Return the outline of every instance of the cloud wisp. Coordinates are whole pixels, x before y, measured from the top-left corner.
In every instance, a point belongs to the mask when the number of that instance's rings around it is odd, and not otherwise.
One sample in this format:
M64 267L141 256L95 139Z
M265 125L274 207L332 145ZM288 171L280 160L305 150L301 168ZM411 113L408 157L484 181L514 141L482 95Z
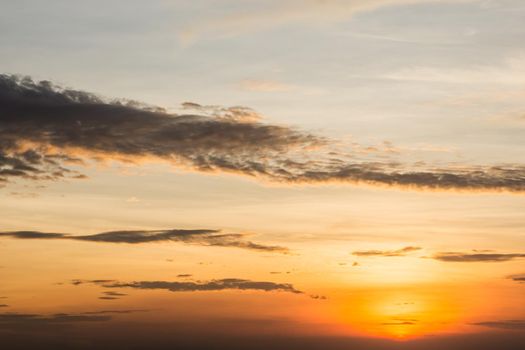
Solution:
M294 288L292 284L284 283L277 283L265 281L253 281L244 279L232 278L221 279L206 281L144 281L122 282L111 280L73 280L71 284L76 285L87 283L99 285L105 288L128 288L148 290L160 289L175 292L188 292L211 291L236 290L275 291L288 292L298 294L303 294L303 292Z
M200 229L194 230L171 229L169 230L158 230L114 231L106 232L90 235L74 235L63 233L52 233L33 231L22 231L0 232L0 237L7 237L19 239L71 240L105 243L140 244L156 242L180 242L190 244L206 246L231 247L267 252L288 253L288 249L284 247L265 245L248 241L243 239L244 234L232 233L223 233L219 230Z
M351 254L353 255L363 257L373 257L377 256L388 257L396 257L405 256L410 253L421 250L423 248L412 246L408 246L403 248L395 250L372 250L356 251Z
M513 253L472 253L450 252L439 252L432 256L433 259L445 262L504 262L519 259L525 258L525 254Z
M158 107L153 107L131 101L108 101L87 92L60 88L47 81L36 82L28 78L0 74L0 186L16 179L25 179L31 181L84 177L70 165L89 165L88 161L121 161L137 163L147 160L168 162L182 168L202 172L234 173L274 182L293 184L346 183L421 189L525 192L525 165L518 164L486 166L436 167L402 164L392 160L360 159L351 149L334 153L334 141L289 127L262 123L257 113L247 107L232 107L204 106L194 103L183 104L186 114L174 114Z
M260 2L259 6L254 2L256 6L252 9L226 14L222 16L195 21L192 25L185 28L178 34L182 44L188 44L202 36L229 36L274 29L283 25L318 24L336 23L347 20L360 13L374 11L384 7L436 3L473 2L477 0L360 0L356 1L342 0L282 0L272 6L271 2Z
M81 313L81 315L95 315L114 314L129 314L136 313L149 312L153 310L147 309L123 309L121 310L108 310L90 311Z
M525 273L523 274L518 274L509 276L506 278L510 279L515 282L521 283L525 283Z

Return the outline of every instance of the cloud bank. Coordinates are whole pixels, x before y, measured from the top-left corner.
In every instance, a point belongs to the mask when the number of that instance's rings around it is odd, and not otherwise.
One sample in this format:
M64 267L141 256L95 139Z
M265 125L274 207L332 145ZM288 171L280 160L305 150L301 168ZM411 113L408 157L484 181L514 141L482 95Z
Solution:
M160 107L153 107L131 101L108 101L87 92L60 88L47 81L36 82L27 77L0 75L0 184L20 178L28 180L56 180L64 178L82 178L83 175L71 169L71 165L87 164L86 161L123 161L136 163L146 160L163 160L181 168L204 172L219 172L234 173L275 182L300 184L332 182L403 187L425 189L525 192L525 166L521 164L435 168L422 165L406 165L391 161L357 160L351 149L342 154L333 152L333 143L325 138L288 127L262 123L257 113L246 107L222 107L185 103L183 109L196 112L181 115L170 113Z
M234 233L221 233L220 230L212 230L204 229L192 230L173 229L169 230L155 230L149 231L145 230L135 231L113 231L90 235L74 235L63 233L50 233L34 231L22 231L0 232L0 237L7 237L21 239L72 240L105 243L139 244L157 242L181 242L189 244L208 246L229 247L233 247L258 251L270 252L287 253L288 249L284 247L265 245L248 241L242 238L246 235Z
M0 330L21 330L26 331L31 329L41 331L52 329L60 329L70 327L75 324L90 322L101 322L110 321L113 317L106 315L70 314L61 313L50 315L31 314L11 313L0 314Z

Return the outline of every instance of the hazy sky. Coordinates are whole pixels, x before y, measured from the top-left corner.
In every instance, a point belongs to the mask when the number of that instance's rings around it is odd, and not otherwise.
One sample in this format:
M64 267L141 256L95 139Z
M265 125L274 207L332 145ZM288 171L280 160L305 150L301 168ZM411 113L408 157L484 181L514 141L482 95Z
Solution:
M525 344L525 268L525 161L525 99L525 3L517 0L212 0L0 1L0 328L0 337L8 344L31 338L43 348L92 348L103 342L113 346L209 348L212 343L223 348L260 348L462 349L463 344L480 349L522 349Z

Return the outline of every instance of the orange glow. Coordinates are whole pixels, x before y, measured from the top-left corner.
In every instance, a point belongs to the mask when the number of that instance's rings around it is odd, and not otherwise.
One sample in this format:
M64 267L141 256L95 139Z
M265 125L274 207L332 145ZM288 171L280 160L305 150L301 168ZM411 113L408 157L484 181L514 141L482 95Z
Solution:
M344 333L357 334L376 337L405 340L421 337L431 334L456 332L461 330L461 309L458 304L454 302L454 296L447 293L434 293L424 290L413 289L387 291L376 290L362 291L356 293L352 293L332 305L333 316L339 324L338 329Z

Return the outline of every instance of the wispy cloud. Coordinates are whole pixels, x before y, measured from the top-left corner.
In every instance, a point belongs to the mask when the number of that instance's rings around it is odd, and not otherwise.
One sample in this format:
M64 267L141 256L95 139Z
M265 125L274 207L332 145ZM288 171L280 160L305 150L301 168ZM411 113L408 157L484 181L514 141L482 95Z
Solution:
M488 65L472 66L468 68L460 69L432 67L412 67L386 75L386 79L429 82L444 83L449 83L474 84L478 85L483 84L506 84L522 86L525 82L525 52L506 58L501 65L493 66Z
M121 310L108 310L90 311L81 313L79 314L86 315L93 315L112 314L124 314L139 313L152 311L153 310L145 309L123 309Z
M378 256L389 257L393 257L406 256L407 254L423 249L420 247L408 246L403 248L395 250L372 250L356 251L351 254L363 257L371 257ZM352 265L355 266L357 265Z
M280 92L292 90L294 87L291 85L276 81L268 80L250 79L246 79L241 81L239 85L241 89L249 91L264 92Z
M508 278L516 282L521 283L525 283L525 273L523 274L519 274L508 276Z
M232 233L223 233L219 230L210 230L206 229L192 230L171 229L169 230L155 230L149 231L145 230L135 231L113 231L90 235L75 235L63 233L52 233L33 231L22 231L0 232L0 237L7 237L21 239L72 240L105 243L142 244L156 242L181 242L189 244L208 246L229 247L233 247L258 251L270 252L287 253L288 249L284 247L266 245L244 240L244 234Z
M300 184L332 182L421 189L525 192L525 164L512 164L501 166L459 166L433 167L425 165L403 164L388 158L382 160L360 159L349 149L342 154L333 152L333 142L323 137L284 126L265 124L259 121L259 115L247 107L231 107L205 106L186 102L183 107L199 114L173 115L162 109L128 101L107 101L87 92L59 88L46 81L35 82L28 78L0 75L0 184L18 178L30 180L54 180L82 175L65 167L72 162L77 164L90 160L109 160L135 162L146 160L163 160L180 167L203 172L218 172L235 173L276 182Z
M256 2L251 11L246 9L242 12L233 12L217 17L198 20L180 32L179 37L183 44L188 44L202 36L225 36L238 35L249 32L273 29L282 25L317 24L335 23L347 20L359 13L373 11L384 7L416 4L435 3L447 3L456 4L462 2L473 2L477 0L322 0L283 0L274 5L270 2Z

